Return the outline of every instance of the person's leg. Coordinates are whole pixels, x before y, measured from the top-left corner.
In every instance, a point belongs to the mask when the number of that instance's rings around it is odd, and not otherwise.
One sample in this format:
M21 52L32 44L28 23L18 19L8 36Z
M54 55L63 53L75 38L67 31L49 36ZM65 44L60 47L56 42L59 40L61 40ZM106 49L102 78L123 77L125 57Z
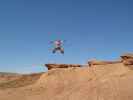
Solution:
M56 48L54 48L52 52L55 53L56 52Z
M64 48L60 48L60 51L63 55L64 53Z

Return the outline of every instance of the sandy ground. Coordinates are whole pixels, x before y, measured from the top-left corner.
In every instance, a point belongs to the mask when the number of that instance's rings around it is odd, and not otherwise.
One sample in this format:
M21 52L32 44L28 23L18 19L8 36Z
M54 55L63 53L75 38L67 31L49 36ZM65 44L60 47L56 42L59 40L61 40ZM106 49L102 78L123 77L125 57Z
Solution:
M128 67L123 65L124 64L110 64L108 65L97 65L90 68L89 67L75 68L71 68L53 69L45 73L26 76L24 76L18 79L14 80L13 81L11 85L11 82L7 82L2 84L0 84L0 100L133 100L133 85L132 87L133 81L133 71L132 66Z

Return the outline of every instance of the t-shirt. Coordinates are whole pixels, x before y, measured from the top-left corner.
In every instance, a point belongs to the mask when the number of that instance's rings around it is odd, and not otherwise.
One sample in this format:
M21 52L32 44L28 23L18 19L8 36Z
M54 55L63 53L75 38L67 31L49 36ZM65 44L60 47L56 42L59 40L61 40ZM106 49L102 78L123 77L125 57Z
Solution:
M61 47L63 42L64 41L54 41L55 48L56 47Z

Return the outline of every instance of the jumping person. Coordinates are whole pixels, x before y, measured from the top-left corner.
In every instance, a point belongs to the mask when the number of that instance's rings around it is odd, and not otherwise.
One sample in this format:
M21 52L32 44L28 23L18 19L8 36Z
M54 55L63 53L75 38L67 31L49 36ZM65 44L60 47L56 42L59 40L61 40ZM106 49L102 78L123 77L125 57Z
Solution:
M64 50L63 45L64 41L62 40L54 40L56 41L52 41L50 42L54 44L54 49L52 51L53 53L57 53L55 52L60 51L60 53L64 54Z

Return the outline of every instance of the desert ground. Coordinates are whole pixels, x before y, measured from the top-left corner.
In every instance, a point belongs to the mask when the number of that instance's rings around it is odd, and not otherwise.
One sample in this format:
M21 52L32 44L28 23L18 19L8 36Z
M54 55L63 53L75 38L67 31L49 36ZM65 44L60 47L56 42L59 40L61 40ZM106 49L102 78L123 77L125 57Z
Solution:
M133 100L133 65L127 66L122 63L111 63L113 64L94 65L90 67L88 66L77 67L59 68L54 68L48 71L49 72L30 74L25 75L17 74L7 74L9 75L4 74L0 74L0 100ZM59 66L56 63L55 66Z

